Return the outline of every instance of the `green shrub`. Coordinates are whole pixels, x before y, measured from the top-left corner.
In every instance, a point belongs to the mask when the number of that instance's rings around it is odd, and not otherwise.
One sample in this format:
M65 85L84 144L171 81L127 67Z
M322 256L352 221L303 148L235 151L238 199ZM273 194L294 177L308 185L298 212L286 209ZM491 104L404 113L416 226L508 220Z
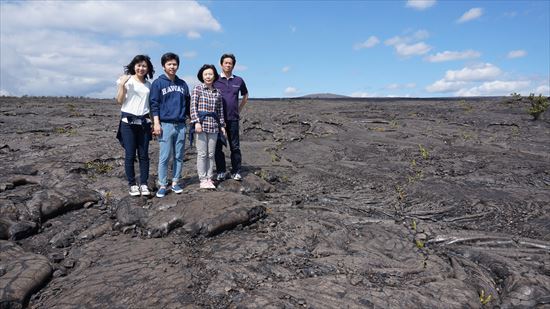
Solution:
M532 92L528 98L529 101L531 106L528 110L529 114L533 116L534 120L538 120L543 113L548 109L549 105L549 103L548 98L539 94L539 96L535 96Z

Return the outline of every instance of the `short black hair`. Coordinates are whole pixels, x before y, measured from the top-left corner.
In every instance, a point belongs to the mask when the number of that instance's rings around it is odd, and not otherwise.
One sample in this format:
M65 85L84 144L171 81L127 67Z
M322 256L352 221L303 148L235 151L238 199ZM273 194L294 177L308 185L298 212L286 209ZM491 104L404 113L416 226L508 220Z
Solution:
M231 58L233 61L233 65L237 64L236 63L236 59L234 55L230 53L225 53L227 54L223 54L220 59L220 64L223 64L224 59L227 58Z
M135 69L135 65L138 63L145 61L147 65L148 69L148 72L145 77L147 80L147 77L151 79L152 79L155 72L153 65L151 62L150 57L146 55L136 55L128 65L124 66L124 70L125 74L130 75L134 75L136 74Z
M219 76L218 71L217 73L216 67L212 64L204 64L199 70L197 74L197 78L198 78L200 82L204 83L203 74L204 71L208 69L212 69L214 73L214 81L218 80Z
M179 57L177 54L170 52L166 53L161 57L161 63L164 68L165 63L171 60L176 60L179 68L180 62Z

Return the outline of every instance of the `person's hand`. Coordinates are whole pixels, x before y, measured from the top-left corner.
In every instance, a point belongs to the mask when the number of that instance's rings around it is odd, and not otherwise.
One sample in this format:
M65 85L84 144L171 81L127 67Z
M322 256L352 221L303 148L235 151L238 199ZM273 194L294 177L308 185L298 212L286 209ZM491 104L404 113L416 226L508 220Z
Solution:
M125 85L131 77L131 75L124 75L120 76L121 85Z
M162 131L160 123L154 123L153 128L153 135L157 136L161 136Z
M227 140L227 136L226 131L224 127L222 127L221 130L222 134L226 137Z
M201 133L202 131L202 125L199 123L195 123L195 132L197 133Z

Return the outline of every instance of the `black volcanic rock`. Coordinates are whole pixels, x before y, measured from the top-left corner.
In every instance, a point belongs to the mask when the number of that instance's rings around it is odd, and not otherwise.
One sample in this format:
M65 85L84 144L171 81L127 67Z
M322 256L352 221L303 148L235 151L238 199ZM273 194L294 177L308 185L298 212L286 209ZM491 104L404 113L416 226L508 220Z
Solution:
M71 308L82 306L108 308L173 308L192 307L221 308L440 308L534 308L549 305L550 201L549 116L534 122L526 111L526 102L512 102L507 98L331 98L251 100L242 113L242 125L243 181L225 180L214 190L199 190L195 149L187 147L182 178L183 194L168 193L165 197L130 197L124 174L124 153L115 137L121 107L110 100L63 98L1 98L0 103L0 238L0 279L0 307ZM150 142L151 167L149 185L154 194L157 189L158 141Z

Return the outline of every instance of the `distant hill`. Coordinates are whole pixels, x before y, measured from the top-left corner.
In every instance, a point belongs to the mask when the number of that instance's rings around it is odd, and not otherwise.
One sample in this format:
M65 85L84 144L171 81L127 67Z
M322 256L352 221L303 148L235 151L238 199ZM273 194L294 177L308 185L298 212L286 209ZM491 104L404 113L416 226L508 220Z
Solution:
M330 93L318 93L314 94L310 94L299 97L299 98L312 99L327 99L346 98L351 98L351 97L343 95L334 94Z

